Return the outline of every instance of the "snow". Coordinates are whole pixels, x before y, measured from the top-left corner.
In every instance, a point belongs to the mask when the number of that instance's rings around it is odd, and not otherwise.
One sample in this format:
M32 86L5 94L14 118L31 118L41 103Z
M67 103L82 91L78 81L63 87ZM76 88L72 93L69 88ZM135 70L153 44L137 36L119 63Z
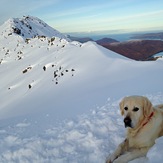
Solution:
M54 30L45 23L37 18L31 17L18 19L11 19L0 27L0 77L1 75L0 84L0 144L1 144L0 151L0 162L20 162L24 163L29 162L43 163L48 162L62 163L67 162L75 163L92 162L104 162L108 154L112 153L117 146L125 138L125 130L122 118L119 111L119 102L124 96L137 94L146 96L155 104L163 103L163 89L162 85L163 77L162 73L163 69L163 58L153 62L143 62L131 60L102 47L93 42L88 42L84 44L77 42L72 42L62 35ZM159 138L154 146L151 148L146 157L131 161L134 162L158 162L162 159L163 139ZM15 20L17 27L21 24L21 29L23 36L15 34L7 35L12 31L11 26L15 26ZM32 29L29 35L26 27L19 22L23 19L25 23L31 25ZM32 37L37 33L37 37Z
M151 163L156 162L154 163L158 163L162 162L163 158L163 156L159 154L163 153L163 137L159 137L161 138L156 139L155 143L156 141L156 143L149 151L147 155L148 159L149 157L149 162Z

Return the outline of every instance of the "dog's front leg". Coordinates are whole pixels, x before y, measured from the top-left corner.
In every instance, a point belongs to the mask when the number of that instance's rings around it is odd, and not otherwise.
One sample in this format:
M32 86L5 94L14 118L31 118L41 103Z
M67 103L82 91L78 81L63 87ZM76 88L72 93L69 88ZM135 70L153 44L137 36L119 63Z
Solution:
M110 163L114 162L114 160L118 158L120 155L126 151L127 151L128 147L128 141L126 138L118 147L112 155L108 157L108 160L107 158L106 163Z
M133 150L130 152L125 153L127 154L122 155L119 157L114 161L112 162L115 163L128 163L128 162L137 158L139 158L145 156L148 150L149 150L148 146L147 148L142 148Z

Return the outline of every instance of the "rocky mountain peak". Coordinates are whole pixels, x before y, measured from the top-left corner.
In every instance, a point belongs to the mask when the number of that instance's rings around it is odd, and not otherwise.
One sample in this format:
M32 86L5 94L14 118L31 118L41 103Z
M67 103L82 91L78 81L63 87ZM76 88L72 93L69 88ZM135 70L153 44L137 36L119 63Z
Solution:
M4 35L5 37L10 36L14 34L18 35L24 38L24 39L28 38L32 38L38 36L54 37L58 37L62 39L67 39L67 37L58 31L51 27L43 21L40 19L36 17L30 16L24 16L21 18L12 18L7 21L0 27L0 31L1 35Z

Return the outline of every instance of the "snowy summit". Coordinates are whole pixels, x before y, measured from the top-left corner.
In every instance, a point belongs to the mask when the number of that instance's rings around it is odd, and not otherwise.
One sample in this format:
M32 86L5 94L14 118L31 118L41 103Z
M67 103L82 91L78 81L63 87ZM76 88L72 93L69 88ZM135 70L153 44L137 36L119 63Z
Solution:
M119 102L125 95L142 95L146 96L155 104L163 103L163 89L162 85L163 77L163 58L153 62L142 62L131 60L98 45L94 42L89 42L82 44L78 42L69 40L62 34L39 19L31 16L27 16L22 18L15 18L7 20L0 28L0 94L0 141L1 145L0 150L0 162L19 162L24 163L28 162L45 163L65 163L69 162L73 163L99 163L104 162L107 157L125 137L125 131L122 118L119 111ZM159 138L156 143L148 153L146 158L141 158L132 162L158 162L162 159L163 139Z
M12 18L5 22L1 27L1 34L2 32L4 36L9 36L13 34L16 34L24 38L33 38L37 36L41 36L52 37L56 36L57 37L66 39L66 36L62 34L58 31L48 25L44 22L38 18L30 16L23 16L23 18Z

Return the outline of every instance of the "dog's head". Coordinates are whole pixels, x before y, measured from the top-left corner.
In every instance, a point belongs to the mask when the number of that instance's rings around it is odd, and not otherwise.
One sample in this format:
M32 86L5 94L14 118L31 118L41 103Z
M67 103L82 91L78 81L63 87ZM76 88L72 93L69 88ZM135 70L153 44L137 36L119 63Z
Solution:
M140 125L144 118L148 117L151 113L153 110L152 104L151 103L146 97L140 96L128 96L130 97L125 97L120 103L120 107L121 113L124 117L124 121L125 127L128 127L135 128Z

